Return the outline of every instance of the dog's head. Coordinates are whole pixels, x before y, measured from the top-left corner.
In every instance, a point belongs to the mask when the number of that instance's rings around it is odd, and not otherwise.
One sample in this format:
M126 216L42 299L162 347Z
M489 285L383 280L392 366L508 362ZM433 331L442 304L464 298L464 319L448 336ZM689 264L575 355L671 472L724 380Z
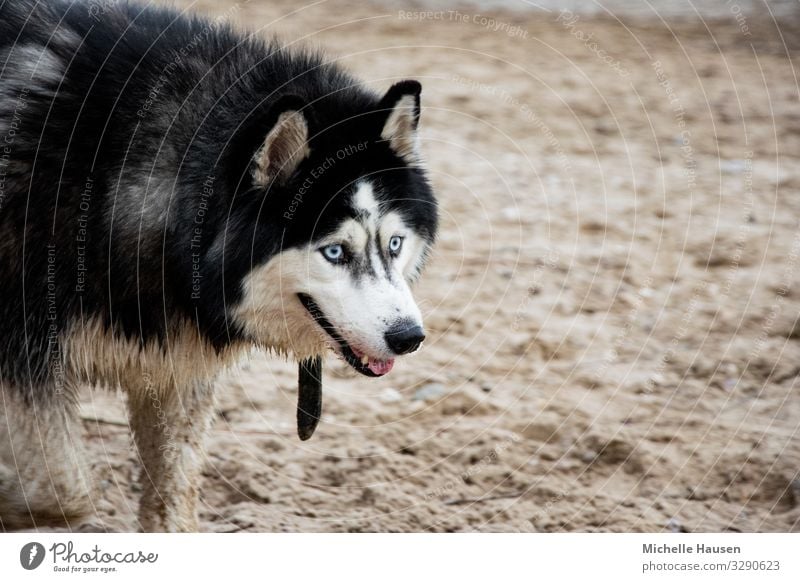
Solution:
M420 111L420 84L412 80L395 84L384 97L360 112L332 122L324 120L324 112L290 98L278 103L273 124L255 155L251 168L253 186L266 192L259 212L271 226L254 244L273 249L244 278L241 299L232 311L234 321L254 342L289 353L300 359L318 355L330 346L357 371L368 376L382 376L391 370L395 357L415 351L426 337L421 314L409 288L422 269L437 229L437 205L421 165L417 133Z

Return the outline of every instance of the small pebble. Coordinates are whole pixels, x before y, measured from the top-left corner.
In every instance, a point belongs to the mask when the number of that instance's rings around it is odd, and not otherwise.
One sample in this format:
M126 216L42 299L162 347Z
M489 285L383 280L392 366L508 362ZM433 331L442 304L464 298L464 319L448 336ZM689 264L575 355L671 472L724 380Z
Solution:
M379 398L384 402L390 403L397 402L403 400L402 394L396 390L392 388L386 388L380 393Z
M436 383L428 383L419 388L412 397L412 400L419 401L431 400L439 398L446 393L446 389L442 384Z

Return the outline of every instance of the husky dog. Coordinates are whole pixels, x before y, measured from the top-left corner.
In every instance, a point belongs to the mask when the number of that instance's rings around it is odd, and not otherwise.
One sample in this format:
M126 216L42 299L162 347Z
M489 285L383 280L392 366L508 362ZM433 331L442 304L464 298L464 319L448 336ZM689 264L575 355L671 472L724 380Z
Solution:
M414 352L424 340L421 316L409 288L425 262L437 229L437 206L420 160L417 132L421 86L415 81L399 82L378 96L319 55L236 33L230 26L134 3L14 0L0 3L0 334L0 529L70 523L92 511L92 487L76 411L76 395L80 384L119 387L126 393L130 422L143 466L140 523L145 531L189 531L197 529L196 509L203 438L213 419L213 381L218 372L255 345L300 361L299 433L308 439L319 416L322 355L331 349L362 375L378 377L390 372L396 356Z

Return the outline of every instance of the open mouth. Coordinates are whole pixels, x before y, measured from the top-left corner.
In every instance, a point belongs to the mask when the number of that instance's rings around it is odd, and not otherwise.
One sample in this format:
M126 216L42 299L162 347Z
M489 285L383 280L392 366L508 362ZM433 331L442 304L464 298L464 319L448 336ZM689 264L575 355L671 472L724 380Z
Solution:
M324 314L317 304L308 294L298 293L299 300L317 323L334 341L338 347L339 355L355 370L368 377L380 377L391 371L395 359L382 360L369 357L364 353L350 346Z

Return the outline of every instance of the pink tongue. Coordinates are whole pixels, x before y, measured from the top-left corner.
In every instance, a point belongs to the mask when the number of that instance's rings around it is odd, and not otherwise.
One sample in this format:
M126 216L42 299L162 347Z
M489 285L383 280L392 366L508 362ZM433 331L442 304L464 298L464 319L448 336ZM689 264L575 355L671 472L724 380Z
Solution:
M379 375L384 375L388 373L392 368L394 363L394 359L384 360L375 360L370 358L368 363L368 367L374 374Z

